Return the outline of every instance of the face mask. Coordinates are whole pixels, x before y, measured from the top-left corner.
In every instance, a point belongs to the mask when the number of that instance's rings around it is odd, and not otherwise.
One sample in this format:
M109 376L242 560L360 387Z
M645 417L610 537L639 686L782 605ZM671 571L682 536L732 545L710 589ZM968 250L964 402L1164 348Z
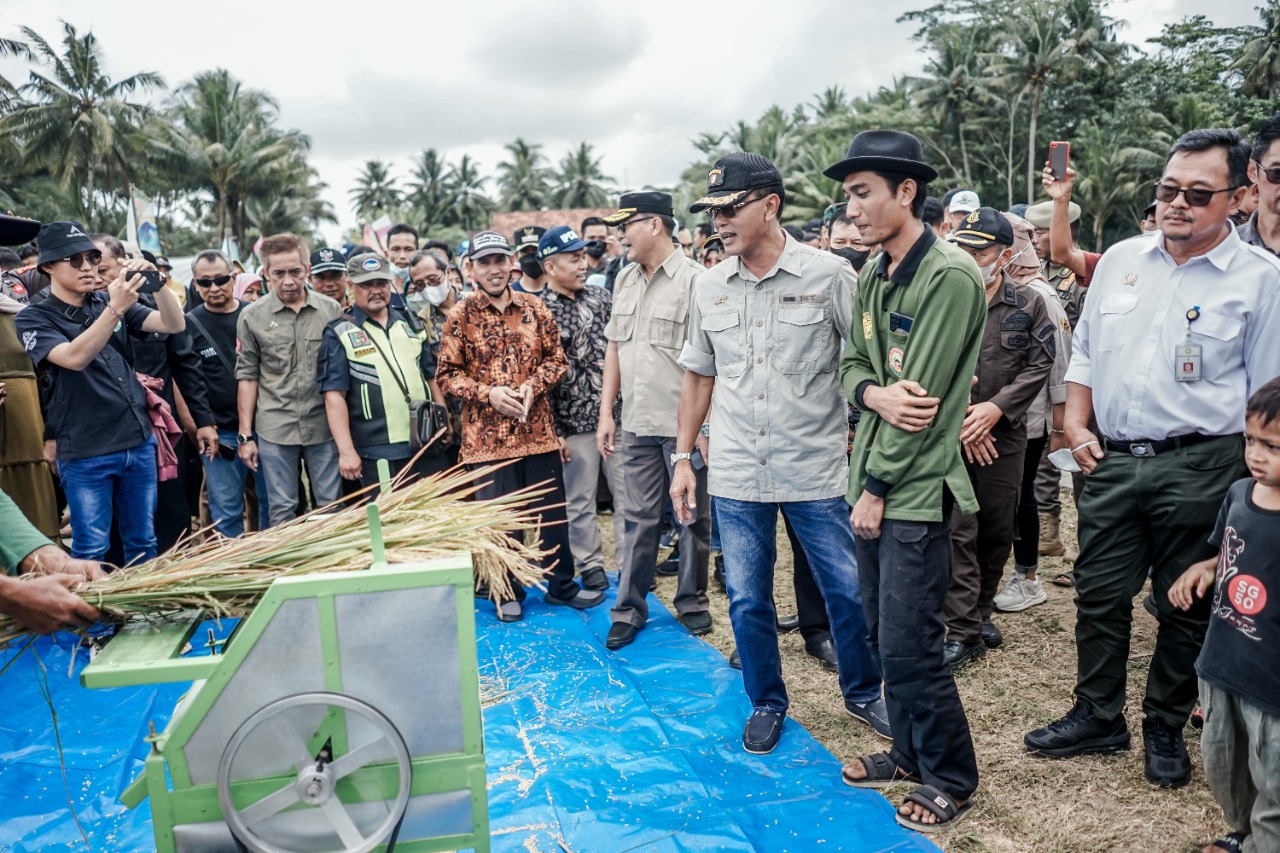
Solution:
M986 285L992 283L995 277L994 273L998 262L992 262L991 264L985 265L979 265L978 268L983 281Z
M523 274L528 277L535 279L541 278L545 273L543 265L536 256L530 255L521 257L519 262Z
M447 282L442 284L434 286L429 286L424 289L425 296L432 306L440 306L446 301L450 293L451 287Z
M416 313L424 309L427 303L427 299L422 292L417 292L406 295L405 300L407 307Z
M586 252L589 257L598 260L605 254L606 246L603 241L597 241L593 240L588 242L586 246Z
M409 276L409 267L399 267L392 263L389 263L389 267L394 276L403 280L407 280Z
M844 248L832 249L831 253L843 258L853 266L854 270L860 272L869 256L871 251L859 251L845 247Z

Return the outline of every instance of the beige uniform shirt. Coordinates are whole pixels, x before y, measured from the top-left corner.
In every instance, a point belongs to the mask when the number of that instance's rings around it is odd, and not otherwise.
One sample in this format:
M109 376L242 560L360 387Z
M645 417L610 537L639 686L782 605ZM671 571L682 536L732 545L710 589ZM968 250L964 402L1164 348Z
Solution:
M605 330L606 337L617 344L623 403L622 428L638 436L676 436L677 411L684 371L677 361L686 338L688 313L695 282L705 270L676 247L647 281L641 264L633 263L622 270L615 281L612 316Z
M238 347L236 374L237 380L258 380L258 397L254 426L258 435L275 444L312 446L331 440L322 396L317 384L317 361L325 326L342 314L339 303L308 288L305 303L297 312L285 305L272 291L241 311L237 326Z

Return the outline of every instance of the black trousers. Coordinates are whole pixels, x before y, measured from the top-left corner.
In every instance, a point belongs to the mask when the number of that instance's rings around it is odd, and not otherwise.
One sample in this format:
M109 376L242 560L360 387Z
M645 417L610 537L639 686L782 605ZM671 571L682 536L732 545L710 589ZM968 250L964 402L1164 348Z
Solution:
M869 632L871 652L879 658L883 674L888 715L894 735L890 756L902 770L919 774L923 781L960 800L970 797L979 783L976 759L968 722L952 675L944 660L943 646L945 631L942 610L951 580L951 500L946 499L942 522L913 522L884 519L879 539L855 538L863 604Z
M1028 440L1024 461L1022 480L1016 515L1016 536L1013 548L1016 565L1024 567L1037 566L1040 530L1039 521L1039 506L1036 498L1035 487L1038 471L1038 461L1042 456L1048 441L1048 436L1041 436Z
M784 512L783 519L793 555L793 581L800 632L807 644L817 643L831 638L830 624L824 599L812 573L809 562L790 522Z
M500 497L529 486L542 485L551 488L548 493L534 499L533 506L539 510L542 538L540 548L549 552L542 562L543 569L547 571L548 593L558 598L573 598L581 589L574 579L574 563L570 549L565 505L566 497L562 465L558 450L515 459L503 467L490 473L475 494L477 499L486 500ZM518 585L513 584L517 601L524 601L527 592ZM467 466L472 470L492 463L480 463Z

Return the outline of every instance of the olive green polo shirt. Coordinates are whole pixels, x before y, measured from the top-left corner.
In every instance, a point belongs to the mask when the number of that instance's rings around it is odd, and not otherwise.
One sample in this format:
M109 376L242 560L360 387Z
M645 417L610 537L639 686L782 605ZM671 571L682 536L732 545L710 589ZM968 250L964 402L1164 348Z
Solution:
M30 523L21 510L4 492L0 490L0 564L8 574L16 574L19 564L34 551L52 543Z
M913 380L942 401L936 417L928 429L912 433L890 425L873 411L864 408L850 462L848 501L854 504L865 489L884 495L884 518L907 521L942 522L944 481L963 514L976 513L978 506L962 457L959 436L968 403L986 320L986 296L975 262L960 248L937 239L927 227L890 277L887 272L890 258L883 252L878 263L865 266L859 278L849 339L839 364L841 383L847 398L859 404L863 385L888 386L900 380Z
M317 384L317 361L326 324L342 315L338 302L307 288L304 302L297 311L285 305L273 291L242 310L237 323L238 350L236 368L236 380L257 380L258 398L253 427L258 435L275 444L305 446L331 441L322 395Z

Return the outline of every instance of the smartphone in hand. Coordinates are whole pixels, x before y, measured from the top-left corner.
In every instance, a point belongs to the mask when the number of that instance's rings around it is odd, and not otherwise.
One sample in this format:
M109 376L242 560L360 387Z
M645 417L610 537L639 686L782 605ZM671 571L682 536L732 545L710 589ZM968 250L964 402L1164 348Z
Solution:
M162 288L163 282L160 271L151 270L135 270L126 272L126 278L131 278L137 276L143 277L143 282L137 290L141 293L156 293Z
M1069 162L1070 142L1054 141L1049 144L1049 164L1055 180L1062 181L1066 179Z

